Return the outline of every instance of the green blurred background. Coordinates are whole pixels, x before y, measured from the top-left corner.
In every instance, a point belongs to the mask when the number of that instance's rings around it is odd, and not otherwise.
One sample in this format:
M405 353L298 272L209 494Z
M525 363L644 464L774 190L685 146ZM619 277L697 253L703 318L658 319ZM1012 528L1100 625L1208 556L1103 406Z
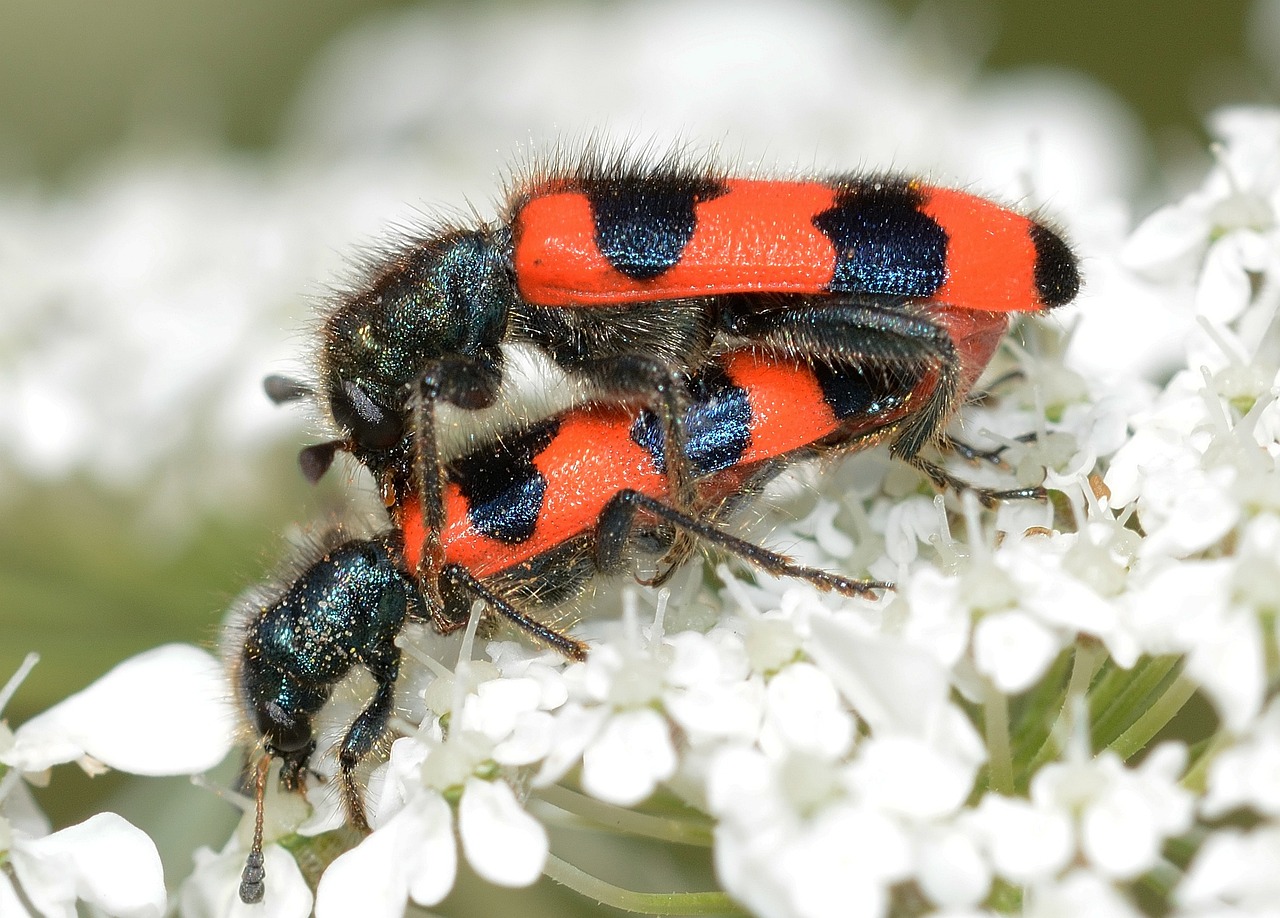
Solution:
M0 0L0 180L61 188L121 144L183 144L194 137L207 146L254 151L270 149L311 59L336 34L380 10L410 6L385 0L113 0ZM176 552L158 551L154 542L122 534L119 519L130 514L136 495L112 492L73 479L56 483L8 482L0 531L0 680L7 678L27 651L37 650L43 659L4 715L13 726L93 680L117 661L168 640L214 644L216 621L232 597L270 568L280 547L280 533L292 520L321 518L343 500L340 479L317 491L303 486L288 448L266 466L280 471L269 492L278 497L250 514L210 514ZM1220 102L1267 99L1266 79L1246 52L1250 4L1241 0L1105 3L1071 0L1048 3L994 1L932 4L932 12L963 24L970 41L987 42L982 56L991 71L1047 64L1087 72L1133 106L1159 155L1202 146L1201 116ZM121 789L118 775L89 781L72 769L62 769L42 803L59 826L96 811L103 795ZM892 5L905 16L918 11L917 3L898 0ZM163 796L139 792L158 806ZM0 341L0 355L14 343Z
M279 124L313 56L336 34L378 11L419 5L388 0L184 0L118 0L114 2L5 0L0 5L0 141L0 162L9 170L56 180L80 163L145 130L209 133L237 148L268 148L279 133ZM1031 65L1055 65L1091 74L1132 105L1158 146L1198 135L1201 116L1218 103L1263 97L1264 79L1243 54L1250 1L1222 0L1209 4L1188 0L1136 0L1119 3L1065 0L1049 3L1002 0L919 3L914 0L891 0L890 6L908 16L924 5L964 26L962 32L987 43L986 67L996 71Z

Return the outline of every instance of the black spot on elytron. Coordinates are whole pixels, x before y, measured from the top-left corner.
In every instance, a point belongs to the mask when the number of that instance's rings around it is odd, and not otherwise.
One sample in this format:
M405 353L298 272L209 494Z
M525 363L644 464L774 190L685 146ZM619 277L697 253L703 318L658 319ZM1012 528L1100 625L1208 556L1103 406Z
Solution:
M740 461L750 442L751 408L747 392L734 384L719 364L710 364L688 381L690 403L685 415L686 453L695 474L707 475L730 467ZM655 414L644 410L633 424L630 438L651 455L659 472L665 473L664 447L665 433L663 426Z
M703 178L673 176L644 177L629 176L585 180L583 189L592 207L597 245L601 253L615 270L634 280L649 280L657 277L678 263L696 228L695 204L724 195L727 190L722 184Z
M1029 233L1035 249L1034 280L1041 303L1047 308L1062 305L1072 300L1079 291L1080 280L1076 258L1064 240L1046 227L1032 222Z
M840 293L861 293L916 297L929 297L946 281L947 234L938 223L919 210L923 198L902 182L875 180L840 184L834 206L812 218L814 225L829 238L837 252L830 291Z
M456 483L467 501L469 518L473 527L487 537L508 544L518 544L532 538L544 501L548 482L532 462L552 441L559 428L558 420L552 419L515 436L504 438L495 447L477 451L450 464L450 480Z
M813 365L814 376L823 394L824 400L838 420L844 421L854 418L874 419L878 415L895 410L904 403L918 383L923 372L900 364L886 365L818 362Z

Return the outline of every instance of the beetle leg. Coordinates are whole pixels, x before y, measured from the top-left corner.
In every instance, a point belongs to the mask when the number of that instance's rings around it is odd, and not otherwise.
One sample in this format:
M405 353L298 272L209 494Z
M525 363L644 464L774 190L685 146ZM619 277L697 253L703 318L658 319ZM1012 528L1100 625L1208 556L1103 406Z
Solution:
M661 501L634 490L624 490L615 495L602 513L597 528L597 557L602 570L615 570L621 565L622 553L637 513L643 512L667 523L697 539L724 550L773 575L801 579L824 591L834 591L853 596L867 596L875 591L893 589L892 584L870 580L858 580L799 564L786 556L769 550L696 519Z

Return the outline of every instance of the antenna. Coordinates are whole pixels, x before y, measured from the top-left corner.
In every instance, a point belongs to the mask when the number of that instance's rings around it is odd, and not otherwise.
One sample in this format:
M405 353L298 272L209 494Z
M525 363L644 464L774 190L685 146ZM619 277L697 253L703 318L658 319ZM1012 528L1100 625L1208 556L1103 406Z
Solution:
M264 392L273 403L278 404L302 400L315 397L315 390L309 385L301 381L288 377L273 374L266 377L263 381Z
M239 897L245 904L254 904L262 901L265 893L265 873L263 847L264 801L266 782L271 760L270 756L263 754L258 763L255 788L255 826L250 851L246 859L239 888Z

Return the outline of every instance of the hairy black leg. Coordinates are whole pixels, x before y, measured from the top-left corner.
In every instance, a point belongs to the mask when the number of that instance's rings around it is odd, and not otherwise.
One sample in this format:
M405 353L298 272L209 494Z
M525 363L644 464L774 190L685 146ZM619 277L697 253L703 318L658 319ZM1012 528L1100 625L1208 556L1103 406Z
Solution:
M691 470L685 450L686 395L683 375L701 365L710 351L715 332L718 299L692 299L574 309L540 307L521 302L512 307L511 333L514 338L534 342L567 372L585 380L606 397L638 402L655 413L664 435L663 461L671 501L678 506L692 510L694 498ZM681 535L667 552L666 563L675 564L692 549Z
M1003 445L988 450L977 447L946 434L939 438L939 449L948 452L953 452L969 463L986 463L1004 469L1008 467L1002 456L1008 447Z
M346 733L338 756L340 784L344 807L351 825L358 830L367 832L369 827L355 772L359 764L373 749L384 735L394 706L394 685L398 670L397 664L386 671L374 674L378 684L377 691L369 704L353 722Z
M443 499L446 480L446 469L439 449L436 422L436 400L425 385L411 396L411 413L414 436L412 445L414 473L423 520L423 540L417 569L413 574L432 614L443 608L439 579L444 556L442 534L446 521Z
M1010 500L1038 500L1047 498L1047 491L1040 486L1003 490L976 486L917 456L907 461L931 479L939 489L961 492L969 491L975 494L984 506L991 507L1001 501ZM970 462L985 462L1007 471L1010 467L1003 457L1009 445L1002 445L990 450L980 449L944 434L939 443L939 449L953 452ZM1020 443L1034 442L1038 437L1032 433L1015 438Z
M1004 454L1009 448L1010 444L1006 443L989 450L984 450L963 442L948 435L943 435L938 446L943 450L955 452L967 461L976 462L986 462L1002 468L1008 467L1004 459ZM1036 442L1040 437L1034 432L1030 432L1013 438L1013 443L1027 444Z
M588 652L587 645L568 636L522 612L509 602L498 595L462 566L451 564L444 567L442 574L443 583L483 601L491 610L502 616L536 640L552 648L572 660L585 660ZM437 621L438 630L446 634L465 626L468 618L462 614Z
M788 353L846 362L859 359L914 367L932 367L938 375L937 383L924 405L904 422L890 444L892 454L922 472L941 490L972 491L986 507L1003 500L1044 498L1044 489L1036 487L1002 490L975 487L918 455L931 442L945 449L951 442L941 432L955 405L961 367L950 333L927 316L912 312L900 304L837 300L832 302L770 310L725 312L725 326L734 334L747 336ZM999 462L999 450L987 455L974 450L973 457Z
M969 404L981 404L991 399L998 389L1002 388L1012 382L1024 379L1026 374L1022 369L1013 369L992 380L980 390L971 391L965 402Z
M688 399L681 376L659 362L642 356L624 355L606 359L578 364L576 368L608 397L638 401L656 414L664 432L663 463L672 502L679 506L691 507L695 497L686 449L687 443L685 420Z
M501 363L495 358L478 359L457 357L432 362L421 374L410 397L413 434L413 470L423 515L423 541L418 569L414 574L434 617L444 608L439 579L444 560L442 533L447 522L444 501L447 473L439 443L436 406L442 400L466 409L478 409L493 404L501 384Z
M973 493L983 505L989 508L996 506L999 502L1009 500L1038 500L1047 498L1047 491L1042 486L1033 486L1015 489L1001 490L975 486L968 482L950 473L940 466L918 456L914 456L905 461L928 477L939 490L959 493L968 492Z
M696 498L693 472L687 455L687 434L685 424L688 402L685 386L679 376L658 362L639 356L623 356L583 366L583 370L610 395L642 399L646 406L655 412L663 431L663 465L667 481L669 500L675 506L685 510L693 510ZM662 583L693 552L693 540L681 530L659 564L666 569L654 579L653 584Z
M623 564L623 555L637 512L644 512L702 541L724 550L773 575L801 579L825 591L833 590L851 596L865 596L877 590L892 589L892 584L878 581L853 579L796 563L786 556L769 550L691 517L677 509L638 491L626 490L616 494L602 513L597 528L597 558L602 571L618 570Z

